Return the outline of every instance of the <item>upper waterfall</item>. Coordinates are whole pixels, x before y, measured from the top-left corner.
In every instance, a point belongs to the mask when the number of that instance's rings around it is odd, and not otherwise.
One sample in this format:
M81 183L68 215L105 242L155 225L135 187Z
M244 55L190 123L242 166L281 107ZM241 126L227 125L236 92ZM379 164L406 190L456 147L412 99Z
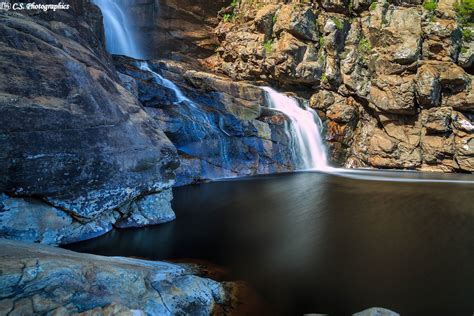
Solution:
M325 170L330 169L327 162L326 151L321 137L320 130L321 122L319 117L315 111L304 105L300 105L296 99L289 97L284 94L280 93L269 87L264 87L263 90L266 91L270 106L274 109L283 113L290 119L290 125L288 129L289 135L294 144L293 149L298 157L301 161L300 169L310 169Z
M94 3L100 8L102 13L106 39L106 47L108 52L112 54L123 55L139 59L143 58L143 53L140 49L136 39L132 31L132 24L130 19L127 15L123 6L118 0L93 0Z

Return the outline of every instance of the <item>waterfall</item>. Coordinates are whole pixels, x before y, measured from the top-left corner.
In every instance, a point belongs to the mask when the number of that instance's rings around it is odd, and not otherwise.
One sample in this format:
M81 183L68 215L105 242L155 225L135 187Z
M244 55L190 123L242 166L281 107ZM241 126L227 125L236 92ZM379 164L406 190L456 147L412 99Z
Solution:
M146 71L152 74L154 78L156 83L161 86L165 87L173 91L177 99L176 103L187 102L191 104L193 104L193 102L186 97L184 95L178 87L171 81L163 77L159 74L152 70L147 62L142 62L139 64L139 68L144 71Z
M143 58L143 55L138 46L132 32L132 24L125 11L122 4L118 4L119 0L93 0L94 3L100 8L102 13L106 39L106 47L109 53L113 54L129 56L138 59Z
M330 169L327 162L326 151L322 140L320 131L322 125L319 117L315 111L305 105L300 105L297 100L280 93L269 87L264 87L263 90L266 91L270 107L286 115L290 121L288 128L288 133L294 144L294 149L295 153L301 161L300 169L309 169L326 170Z

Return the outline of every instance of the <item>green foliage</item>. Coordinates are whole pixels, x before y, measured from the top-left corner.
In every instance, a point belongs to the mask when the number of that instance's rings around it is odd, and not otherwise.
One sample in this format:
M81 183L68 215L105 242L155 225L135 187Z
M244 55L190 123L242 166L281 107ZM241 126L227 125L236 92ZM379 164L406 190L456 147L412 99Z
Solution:
M277 20L277 14L275 14L274 16L273 14L272 20L273 24L275 24Z
M466 25L465 24L474 22L474 0L459 0L454 4L454 8L457 14L458 20L462 25Z
M468 48L466 47L461 47L461 51L460 49L461 54L464 54L468 52Z
M321 75L320 80L322 82L327 82L328 80L326 73L323 72Z
M372 49L372 46L370 42L367 38L362 38L359 43L358 45L358 49L361 53L365 54L369 53Z
M435 0L425 0L423 3L423 8L428 11L430 12L434 12L437 8L437 2L436 4Z
M231 4L230 5L230 6L235 7L237 6L238 0L232 0Z
M374 1L370 4L369 9L370 11L374 11L377 7L377 3L378 2Z
M273 40L269 39L271 40L266 41L264 44L264 48L267 55L268 55L272 52L273 48Z
M473 35L471 30L468 28L463 28L462 31L462 36L464 41L471 41L473 39Z
M332 20L335 24L336 28L340 31L342 31L344 26L343 22L339 19L335 17L333 17Z
M227 14L224 14L223 18L224 22L230 22L234 21L235 17L234 13L229 14L231 13Z
M324 47L325 43L325 38L324 37L320 37L319 39L319 43L320 47Z

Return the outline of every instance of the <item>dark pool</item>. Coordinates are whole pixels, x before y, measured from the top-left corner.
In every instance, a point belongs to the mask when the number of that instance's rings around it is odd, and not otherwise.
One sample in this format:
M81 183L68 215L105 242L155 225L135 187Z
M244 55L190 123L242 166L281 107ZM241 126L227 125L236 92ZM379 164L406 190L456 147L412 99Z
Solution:
M370 181L317 173L297 173L285 175L260 177L236 181L217 182L174 189L174 207L178 220L168 224L138 229L118 230L96 239L70 246L74 250L104 255L136 256L151 259L201 259L226 267L232 272L232 278L247 280L271 307L283 315L301 315L305 313L327 313L331 315L348 315L372 306L383 306L405 315L474 315L474 185L472 176L439 178L446 183ZM373 173L375 179L380 178L407 176L401 173ZM408 174L408 178L421 178L426 180L426 175ZM460 178L464 183L449 182Z

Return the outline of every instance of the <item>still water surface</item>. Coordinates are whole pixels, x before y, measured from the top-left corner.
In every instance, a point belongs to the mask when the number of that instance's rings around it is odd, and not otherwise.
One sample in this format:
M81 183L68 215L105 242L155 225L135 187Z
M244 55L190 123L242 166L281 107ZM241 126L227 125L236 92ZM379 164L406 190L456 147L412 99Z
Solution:
M168 224L137 229L117 230L99 238L70 246L74 250L104 255L133 256L156 260L187 258L205 260L229 268L233 278L248 281L274 310L284 315L301 315L305 313L327 313L331 315L348 315L372 306L382 306L406 315L474 315L474 185L470 176L442 178L448 183L372 181L308 172L187 186L174 189L174 209L177 215L176 221ZM425 175L394 173L404 181ZM372 173L374 180L392 177L391 173ZM465 183L449 182L459 179Z

